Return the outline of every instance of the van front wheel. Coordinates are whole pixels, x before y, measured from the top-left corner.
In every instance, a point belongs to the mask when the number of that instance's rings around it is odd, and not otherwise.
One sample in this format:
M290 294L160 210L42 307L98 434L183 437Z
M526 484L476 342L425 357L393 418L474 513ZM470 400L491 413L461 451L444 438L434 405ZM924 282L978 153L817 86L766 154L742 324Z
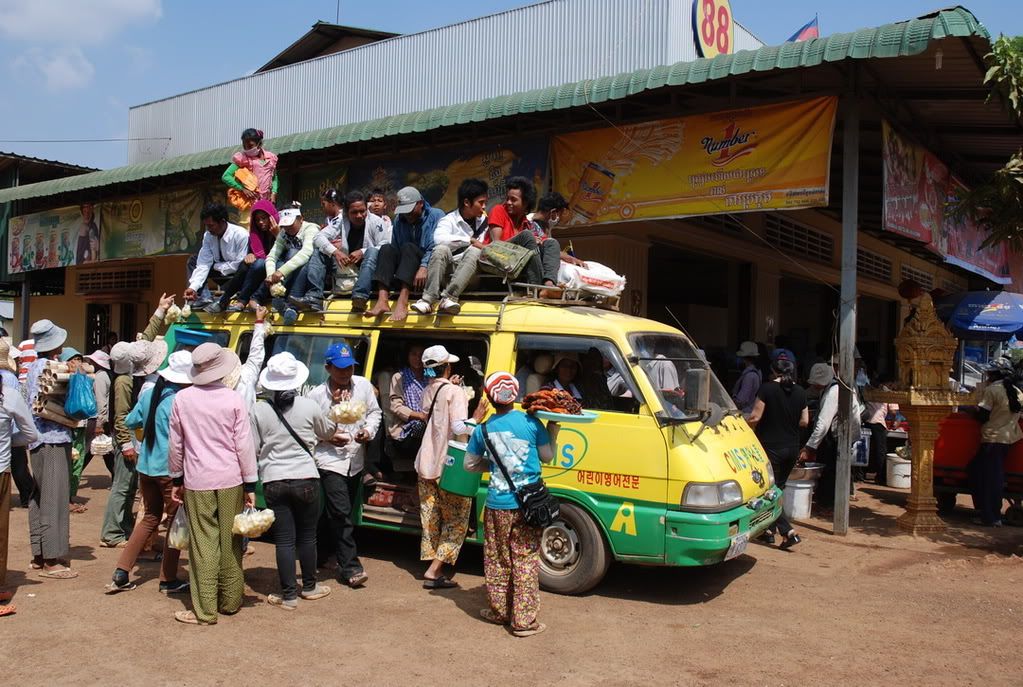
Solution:
M589 515L577 506L562 501L560 505L560 518L542 532L540 548L540 584L546 590L562 594L580 594L593 588L604 576L610 564L610 553L599 528Z

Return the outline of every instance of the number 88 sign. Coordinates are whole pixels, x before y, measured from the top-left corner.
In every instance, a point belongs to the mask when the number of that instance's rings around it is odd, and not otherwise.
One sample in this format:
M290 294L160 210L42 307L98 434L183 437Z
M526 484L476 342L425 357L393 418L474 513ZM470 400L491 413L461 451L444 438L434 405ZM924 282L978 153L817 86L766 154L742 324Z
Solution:
M694 37L698 52L702 57L711 58L721 54L729 54L733 52L734 24L729 0L693 0L693 25Z

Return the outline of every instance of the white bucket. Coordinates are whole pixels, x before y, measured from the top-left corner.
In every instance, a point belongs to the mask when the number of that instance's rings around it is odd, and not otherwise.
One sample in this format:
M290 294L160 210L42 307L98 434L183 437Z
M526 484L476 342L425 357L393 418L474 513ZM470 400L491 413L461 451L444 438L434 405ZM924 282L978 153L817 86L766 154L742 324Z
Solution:
M911 486L911 461L900 458L896 453L889 453L887 456L887 486L900 489L909 489Z
M797 520L804 520L810 517L813 493L815 484L815 480L788 480L784 489L783 498L783 511L788 519Z

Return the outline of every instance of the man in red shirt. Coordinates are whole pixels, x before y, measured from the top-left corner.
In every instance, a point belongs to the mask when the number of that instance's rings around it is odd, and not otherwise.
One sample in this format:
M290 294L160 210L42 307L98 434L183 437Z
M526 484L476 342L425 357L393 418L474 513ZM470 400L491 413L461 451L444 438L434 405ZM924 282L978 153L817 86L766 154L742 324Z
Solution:
M543 298L560 298L561 292L557 288L557 280L561 257L560 244L552 238L535 222L527 217L536 204L536 191L532 182L524 177L510 177L506 183L507 192L505 202L493 207L488 217L489 232L485 242L506 241L535 251L523 272L525 283L540 284L551 288L543 289L539 295Z

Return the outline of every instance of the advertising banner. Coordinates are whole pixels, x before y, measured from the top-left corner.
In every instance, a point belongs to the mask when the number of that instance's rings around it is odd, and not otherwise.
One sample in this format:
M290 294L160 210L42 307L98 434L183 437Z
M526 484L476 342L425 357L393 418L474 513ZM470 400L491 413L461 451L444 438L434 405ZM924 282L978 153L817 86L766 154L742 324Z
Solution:
M548 143L546 139L534 139L516 142L509 145L496 143L482 146L466 146L449 151L405 155L397 159L360 162L352 165L349 172L349 188L368 192L375 188L382 189L387 197L389 213L395 206L395 193L406 185L416 186L431 205L447 212L456 210L458 185L466 178L476 178L486 181L489 186L488 208L504 200L506 192L505 183L509 176L523 176L533 180L541 189L546 174Z
M199 244L201 228L198 220L204 196L199 189L141 196L133 198L103 203L104 233L101 255L103 260L132 258L190 251Z
M830 97L664 120L654 122L554 136L552 147L553 188L569 199L572 224L591 224L645 219L826 206L828 202L830 157L838 98Z
M100 247L100 205L85 204L15 217L9 223L8 273L18 273L95 262L99 259Z
M980 249L987 233L984 227L967 218L955 219L946 209L948 203L955 201L967 187L952 175L948 167L927 149L897 134L886 120L882 122L884 190L883 229L920 241L947 262L1001 284L1012 283L1005 246L991 246Z

